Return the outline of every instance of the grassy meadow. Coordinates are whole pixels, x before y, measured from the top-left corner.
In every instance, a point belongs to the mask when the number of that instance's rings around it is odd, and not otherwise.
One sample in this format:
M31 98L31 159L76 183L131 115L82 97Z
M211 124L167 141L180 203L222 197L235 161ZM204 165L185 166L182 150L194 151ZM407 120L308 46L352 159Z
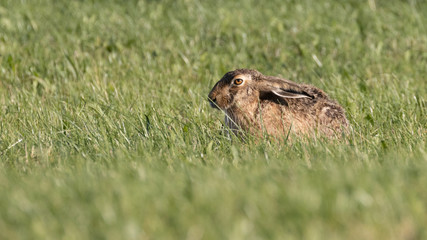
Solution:
M222 0L134 1L0 0L0 239L329 239L427 239L427 2L423 0L362 0L340 1L315 0L229 1ZM206 95L224 73L236 68L254 68L264 73L314 85L324 90L346 109L352 129L344 141L306 140L280 144L274 141L249 139L245 142L223 133L223 114L209 107Z

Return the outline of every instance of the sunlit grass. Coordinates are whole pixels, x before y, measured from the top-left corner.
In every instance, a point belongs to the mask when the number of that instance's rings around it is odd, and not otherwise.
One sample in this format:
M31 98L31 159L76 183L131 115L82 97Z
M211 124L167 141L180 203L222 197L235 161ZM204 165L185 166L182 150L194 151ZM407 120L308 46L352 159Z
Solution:
M246 0L238 1L14 1L0 0L0 239L320 239L423 239L427 237L427 197L425 189L427 164L426 76L427 72L427 5L422 1L277 1L259 2ZM224 133L222 114L210 108L206 98L213 84L227 71L242 67L255 68L267 75L275 75L318 86L343 105L352 126L351 132L344 141L306 140L285 143L249 138L245 142Z

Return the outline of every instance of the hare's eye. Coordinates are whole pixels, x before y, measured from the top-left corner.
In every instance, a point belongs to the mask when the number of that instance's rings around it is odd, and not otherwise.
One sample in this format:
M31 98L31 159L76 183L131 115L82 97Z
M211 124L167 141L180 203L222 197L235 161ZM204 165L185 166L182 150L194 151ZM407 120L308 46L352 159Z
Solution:
M235 85L241 85L243 82L243 80L241 79L235 79L234 82Z

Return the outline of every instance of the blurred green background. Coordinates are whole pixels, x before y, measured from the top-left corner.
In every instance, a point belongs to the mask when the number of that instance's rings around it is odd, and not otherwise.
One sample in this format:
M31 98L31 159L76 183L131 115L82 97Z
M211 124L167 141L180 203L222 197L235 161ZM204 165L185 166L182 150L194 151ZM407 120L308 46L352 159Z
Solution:
M423 0L283 1L132 1L0 0L0 239L427 239L427 211L427 142L426 94L427 56L427 2ZM344 142L316 139L284 144L254 139L243 141L223 134L221 113L210 108L206 98L213 85L226 72L237 68L254 68L264 73L314 85L324 90L345 107L353 130Z

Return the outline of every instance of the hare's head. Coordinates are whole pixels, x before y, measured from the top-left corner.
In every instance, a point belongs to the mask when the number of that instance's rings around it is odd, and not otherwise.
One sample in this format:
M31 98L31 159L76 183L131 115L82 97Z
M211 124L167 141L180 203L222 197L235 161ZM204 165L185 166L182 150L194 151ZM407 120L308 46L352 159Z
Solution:
M227 73L217 82L209 94L208 98L212 107L226 110L235 106L246 106L250 103L252 105L263 99L271 99L280 102L287 98L312 98L312 96L301 88L301 86L293 82L282 79L276 77L266 76L255 70L245 69L238 69Z

